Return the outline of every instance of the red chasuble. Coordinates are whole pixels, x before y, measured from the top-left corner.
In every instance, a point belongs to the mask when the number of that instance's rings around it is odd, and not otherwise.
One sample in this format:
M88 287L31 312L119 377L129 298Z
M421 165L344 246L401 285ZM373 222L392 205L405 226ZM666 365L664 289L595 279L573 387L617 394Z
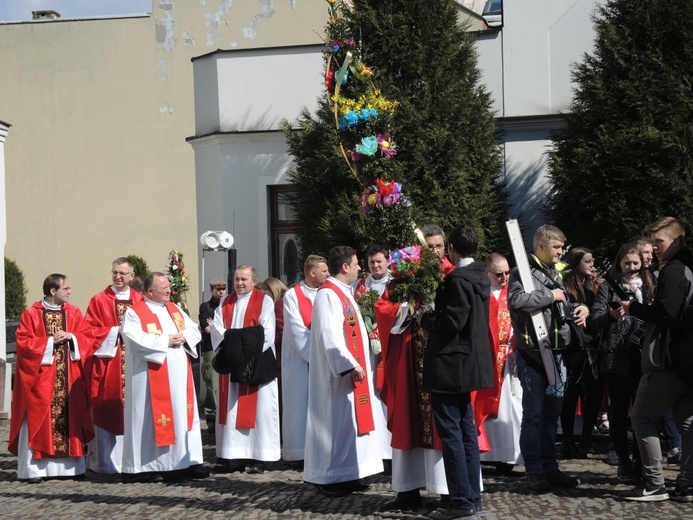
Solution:
M409 450L416 448L427 448L442 449L442 443L436 432L430 405L430 395L422 390L422 363L425 340L412 338L412 331L417 334L416 326L414 322L401 334L390 334L401 305L390 302L386 291L376 304L375 310L380 336L384 369L384 378L381 396L386 405L387 413L387 426L392 434L391 444L394 449ZM420 349L416 348L412 340L419 341Z
M76 457L85 455L83 446L94 437L88 406L88 391L83 369L91 354L94 340L90 327L77 307L65 302L61 310L47 315L41 302L36 302L22 314L16 335L17 345L17 364L14 383L9 444L9 452L18 455L18 437L22 422L26 417L28 433L28 444L34 450L33 459L39 459L65 456ZM75 361L70 358L70 343L54 348L54 359L51 365L41 365L50 335L59 329L70 332L76 338L81 360ZM55 399L57 394L67 392L67 410ZM62 421L58 418L62 409Z
M114 434L122 435L124 431L124 360L125 360L123 339L118 335L115 354L113 358L92 357L90 391L92 414L94 424ZM90 300L86 315L87 321L91 324L95 339L95 351L100 347L114 326L120 326L124 313L129 307L143 299L142 294L134 290L130 289L130 300L118 300L110 285L105 290L97 294Z
M382 389L384 382L384 372L383 357L382 352L376 355L376 375L375 388L382 391ZM366 277L359 280L354 291L353 298L357 301L370 290L366 286ZM380 340L379 329L376 321L375 328L371 331L369 331L368 339L371 340L375 339L380 341L382 350L382 341Z
M156 445L162 447L175 444L175 435L172 402L171 398L167 359L160 365L148 361L148 370L150 393L152 405L153 422L155 431ZM147 303L143 300L132 306L132 310L136 313L141 322L143 331L149 334L162 335L161 325L157 317L149 308ZM194 414L194 386L190 361L188 356L188 370L186 399L187 417L187 431L192 430ZM176 305L170 302L166 302L166 308L179 332L185 329L185 322L180 310Z
M250 429L255 428L257 413L258 386L250 386L239 383L238 407L235 427L239 429ZM258 325L262 309L265 293L253 287L248 305L244 314L243 327L250 327ZM226 425L227 421L229 384L230 380L228 374L224 375L219 374L219 423ZM238 298L237 294L233 292L226 297L222 305L222 314L225 328L230 329L233 319L233 315Z
M327 289L333 290L342 303L344 315L344 335L347 347L361 367L366 370L365 356L367 355L365 348L365 339L362 334L356 310L352 305L351 301L342 290L329 280L322 284L320 290ZM363 381L354 382L354 403L358 434L362 435L375 430L373 415L371 405L371 398L368 385L367 374Z

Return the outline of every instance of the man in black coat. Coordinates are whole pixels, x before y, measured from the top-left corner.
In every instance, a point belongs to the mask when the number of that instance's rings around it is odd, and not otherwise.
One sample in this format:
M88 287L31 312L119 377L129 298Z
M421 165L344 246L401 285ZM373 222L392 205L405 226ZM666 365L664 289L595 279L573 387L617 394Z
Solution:
M621 495L625 499L639 501L661 501L669 498L662 473L662 456L657 425L663 415L671 406L682 437L681 469L672 500L689 503L693 502L693 377L693 329L691 311L691 302L693 298L693 254L684 246L685 232L679 221L672 217L663 217L645 228L645 232L650 234L660 270L654 300L650 306L635 301L621 302L621 310L646 322L647 327L642 350L642 375L631 412L631 419L643 465L643 483Z
M481 508L480 479L480 459L477 435L470 398L470 391L493 386L493 363L489 341L489 306L490 282L485 273L487 265L473 260L479 239L473 229L467 226L458 226L451 231L448 241L449 256L456 267L445 279L435 301L435 311L421 317L421 327L430 334L424 358L423 386L431 395L431 405L437 430L443 444L443 457L450 498L450 508L435 511L428 516L434 519L473 518Z
M213 320L215 311L226 292L226 284L221 278L214 278L209 283L211 294L210 300L202 303L199 309L199 322L202 338L200 345L200 355L202 359L201 374L206 389L205 394L204 407L205 417L208 427L208 432L214 434L215 428L217 384L218 378L212 367L212 361L214 357L210 335L210 324Z

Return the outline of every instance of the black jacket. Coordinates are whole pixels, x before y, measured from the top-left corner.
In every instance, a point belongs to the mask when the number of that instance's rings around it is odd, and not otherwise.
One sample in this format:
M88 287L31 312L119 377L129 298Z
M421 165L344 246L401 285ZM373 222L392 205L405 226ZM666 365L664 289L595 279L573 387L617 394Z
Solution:
M691 334L692 329L690 300L693 295L693 255L689 249L683 247L669 260L659 272L658 282L652 305L644 305L633 301L629 308L629 313L647 323L647 331L643 342L642 363L642 373L672 368L681 371L684 366L688 369L693 365L693 348Z
M251 386L268 383L280 376L280 371L273 350L269 348L263 351L264 341L264 328L260 325L248 327L227 329L221 342L217 353L213 361L213 369L221 374L229 374L230 381Z
M493 386L493 362L489 339L489 306L490 282L485 273L486 263L474 262L468 266L456 269L447 275L436 297L434 312L423 316L421 323L422 327L430 332L428 343L424 356L423 389L433 393L463 394L475 390Z
M208 352L213 350L211 342L211 337L209 333L205 332L205 328L207 327L207 319L209 318L214 319L215 311L220 304L220 300L213 297L206 302L200 303L198 321L201 333L200 352Z

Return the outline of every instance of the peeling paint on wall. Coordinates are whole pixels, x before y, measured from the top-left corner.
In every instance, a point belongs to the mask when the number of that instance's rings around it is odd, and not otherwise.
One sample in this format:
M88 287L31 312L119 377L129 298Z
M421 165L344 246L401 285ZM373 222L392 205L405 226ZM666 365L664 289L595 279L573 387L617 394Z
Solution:
M175 19L172 12L175 3L171 0L161 0L158 4L159 9L165 12L165 15L156 19L156 37L157 43L161 45L163 50L171 56L176 43L175 36Z
M208 46L216 46L217 40L218 27L228 25L226 18L231 9L233 4L233 0L220 0L219 9L215 12L205 12L205 24L211 30L207 34L206 42Z
M194 47L195 45L195 40L191 37L187 31L184 31L183 34L184 45Z
M249 27L243 28L243 37L254 40L257 38L257 28L261 19L268 19L275 13L274 0L259 0L260 8L260 13L254 16Z
M165 114L172 114L174 110L175 109L171 106L160 106L159 109L160 113Z
M162 59L158 61L158 66L161 70L162 68L162 73L160 77L158 78L162 81L167 81L167 74L168 62L169 61Z

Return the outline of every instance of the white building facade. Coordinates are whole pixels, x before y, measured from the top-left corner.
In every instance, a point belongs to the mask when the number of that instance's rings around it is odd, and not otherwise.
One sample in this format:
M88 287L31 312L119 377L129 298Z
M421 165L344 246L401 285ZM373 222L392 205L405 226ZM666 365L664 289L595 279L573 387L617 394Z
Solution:
M195 151L198 225L198 235L210 229L214 222L220 222L237 238L238 262L252 264L261 272L278 277L288 284L295 282L297 247L291 233L281 233L282 215L290 220L290 208L282 201L281 190L289 188L286 173L293 166L278 124L284 118L293 122L304 106L313 112L323 88L321 46L216 52L194 59L196 135L188 139ZM546 176L546 154L551 132L562 125L561 114L567 111L572 95L571 66L593 48L594 35L591 16L601 0L505 0L502 28L477 33L478 65L482 72L482 81L491 92L498 121L503 131L501 142L504 158L503 176L509 193L509 214L519 218L529 233L545 221L542 208L548 186Z

